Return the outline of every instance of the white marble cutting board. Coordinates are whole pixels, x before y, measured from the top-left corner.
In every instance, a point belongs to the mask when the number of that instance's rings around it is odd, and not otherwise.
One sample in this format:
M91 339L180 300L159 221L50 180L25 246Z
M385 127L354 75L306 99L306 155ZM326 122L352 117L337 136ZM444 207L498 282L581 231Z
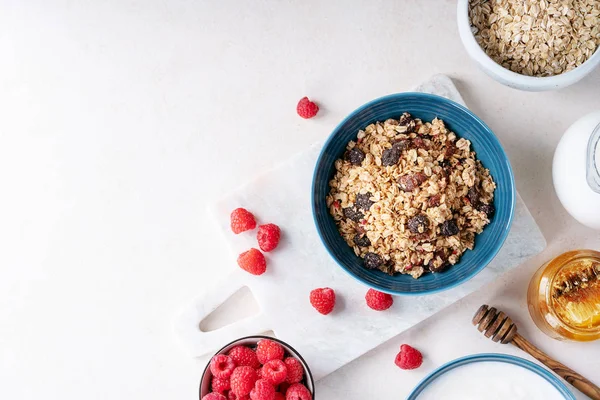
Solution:
M366 306L364 299L367 288L344 272L331 258L321 244L313 223L310 202L312 172L321 146L316 145L242 187L215 205L212 210L219 226L232 249L231 257L225 260L234 264L237 255L251 247L256 247L256 232L234 235L229 229L229 215L232 209L243 206L255 213L259 224L273 222L282 227L282 241L276 250L267 254L267 272L258 278L238 269L228 277L188 305L176 319L175 329L192 356L201 356L215 351L227 343L240 337L272 330L277 337L289 343L303 355L317 380L325 376L495 279L505 272L519 265L526 259L541 252L546 246L545 240L522 200L517 196L516 212L512 228L504 245L497 256L482 272L461 286L433 295L417 297L396 297L392 308L384 312L375 312ZM244 286L251 290L261 310L259 314L210 332L200 332L199 323L234 293ZM327 316L319 315L309 304L309 293L312 289L327 286L335 289L338 300L335 311ZM450 79L443 75L437 75L417 88L417 90L441 95L463 104L463 100Z

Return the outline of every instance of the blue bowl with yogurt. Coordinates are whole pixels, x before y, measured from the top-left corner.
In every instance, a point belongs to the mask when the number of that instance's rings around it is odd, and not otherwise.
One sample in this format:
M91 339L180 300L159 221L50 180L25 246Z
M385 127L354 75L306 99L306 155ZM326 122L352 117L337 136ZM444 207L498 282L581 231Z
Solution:
M496 136L486 124L466 108L448 99L430 94L409 92L390 95L372 101L355 110L336 127L324 145L318 158L314 173L312 187L312 211L318 233L326 249L341 268L365 285L380 291L395 295L426 295L446 290L466 282L486 267L501 248L509 232L514 214L516 189L512 170L509 160ZM362 259L357 257L341 236L326 204L326 197L329 192L329 183L335 172L334 161L343 156L348 141L356 139L358 131L375 122L399 117L405 111L424 121L431 121L436 117L442 119L448 128L460 137L470 140L477 157L490 172L497 186L494 197L496 212L489 225L485 227L482 233L476 236L474 250L465 252L458 263L441 273L423 275L418 280L408 275L397 274L392 277L378 270L369 270L364 268Z
M406 400L436 400L441 399L454 400L484 399L493 398L519 400L576 400L572 393L561 380L545 369L527 360L518 357L502 354L491 353L468 356L452 361L440 367L420 382Z

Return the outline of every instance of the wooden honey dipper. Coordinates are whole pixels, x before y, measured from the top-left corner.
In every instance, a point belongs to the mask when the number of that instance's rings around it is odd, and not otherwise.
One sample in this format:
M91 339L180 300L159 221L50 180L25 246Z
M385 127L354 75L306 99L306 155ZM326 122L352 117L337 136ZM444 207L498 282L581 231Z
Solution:
M587 396L594 400L600 400L600 388L584 377L561 363L553 359L541 351L520 335L517 332L517 327L514 323L505 313L487 305L482 305L473 318L472 322L486 337L503 344L511 343L532 356L549 368Z

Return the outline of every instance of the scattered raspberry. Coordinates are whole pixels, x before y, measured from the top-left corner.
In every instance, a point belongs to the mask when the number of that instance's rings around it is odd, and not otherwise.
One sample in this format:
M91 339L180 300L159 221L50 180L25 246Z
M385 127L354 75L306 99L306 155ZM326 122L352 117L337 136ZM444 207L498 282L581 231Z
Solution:
M259 246L262 251L267 252L274 250L277 246L279 242L280 238L280 229L277 225L273 224L267 224L259 226L257 237Z
M230 218L232 231L236 234L246 231L254 229L256 226L256 222L253 214L243 208L236 208L231 214Z
M238 397L247 396L252 390L257 379L256 372L252 367L246 366L236 367L231 376L231 389Z
M230 358L234 361L237 366L249 366L255 369L259 369L261 365L257 357L255 352L251 349L247 347L243 346L236 346L230 350L228 354Z
M233 371L236 366L233 360L228 356L222 354L218 354L211 359L210 365L210 369L214 377L225 379L230 377Z
M284 362L287 368L287 377L286 382L291 384L300 382L303 378L304 373L304 369L300 361L292 357L287 357L289 358L285 358Z
M251 249L239 255L237 261L239 266L243 269L251 274L256 275L262 275L266 270L266 260L263 254L258 250L252 247Z
M326 315L332 312L334 308L335 304L335 293L333 289L329 288L319 288L311 291L310 296L310 302L313 307L321 314Z
M263 339L258 342L256 352L259 361L263 365L272 360L283 360L284 354L284 350L282 346L278 343L274 341L267 339Z
M373 289L369 289L365 297L367 304L370 308L374 310L381 311L385 310L391 307L393 303L393 299L391 295L377 291Z
M422 355L419 351L408 345L402 344L400 350L395 359L395 364L402 369L406 370L410 370L415 369L421 366L423 359Z
M286 400L312 400L312 396L309 390L305 386L300 383L295 383L289 387L286 393Z
M273 360L268 362L263 366L262 371L262 377L274 386L278 385L286 380L288 373L286 364L280 360Z
M263 379L263 371L262 367L257 369L256 370L257 378L259 379Z
M297 103L297 112L300 117L307 119L314 117L319 112L319 108L316 103L309 101L308 97L304 97Z
M214 393L214 392L206 395L201 399L204 400L229 400L223 395L218 393Z
M276 391L275 396L273 400L286 400L285 397L285 395L279 392L277 392Z
M228 378L223 378L213 377L211 384L212 391L215 392L223 394L231 388L230 383L230 379Z
M273 400L275 396L275 390L273 386L267 380L261 379L256 382L254 388L250 393L250 400Z

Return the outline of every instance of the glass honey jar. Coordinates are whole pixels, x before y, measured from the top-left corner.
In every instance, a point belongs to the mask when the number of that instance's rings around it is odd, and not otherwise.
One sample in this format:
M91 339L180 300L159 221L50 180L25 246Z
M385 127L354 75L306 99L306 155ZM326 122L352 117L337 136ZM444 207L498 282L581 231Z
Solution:
M533 276L528 289L528 305L531 316L538 328L551 337L559 340L590 341L600 339L600 252L589 250L577 250L565 253L544 264Z

